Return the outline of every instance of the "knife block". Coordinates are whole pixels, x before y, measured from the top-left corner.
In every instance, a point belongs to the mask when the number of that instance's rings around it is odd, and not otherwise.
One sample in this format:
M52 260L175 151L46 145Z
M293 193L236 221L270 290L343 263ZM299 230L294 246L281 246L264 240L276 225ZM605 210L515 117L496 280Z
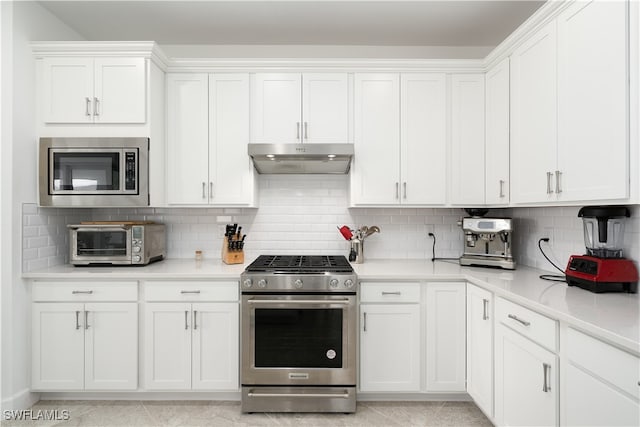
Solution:
M229 242L228 237L224 237L222 248L222 252L221 256L222 260L225 264L240 264L244 263L244 250L228 250L228 244Z

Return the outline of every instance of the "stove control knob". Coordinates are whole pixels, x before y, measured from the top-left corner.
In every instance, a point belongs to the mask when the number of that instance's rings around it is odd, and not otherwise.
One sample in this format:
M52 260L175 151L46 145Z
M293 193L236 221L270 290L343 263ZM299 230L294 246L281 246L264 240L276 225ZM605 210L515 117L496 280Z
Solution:
M262 279L258 281L258 287L263 288L265 288L267 284L267 281L264 279Z
M245 287L249 288L252 287L253 283L251 279L245 279L243 283Z
M296 289L301 289L303 286L303 281L301 279L297 279L296 281L295 279L294 285Z
M339 281L336 279L331 279L329 285L331 286L329 287L336 288L338 285Z
M348 288L349 288L353 287L354 283L351 279L347 279L346 281L345 279L344 286Z

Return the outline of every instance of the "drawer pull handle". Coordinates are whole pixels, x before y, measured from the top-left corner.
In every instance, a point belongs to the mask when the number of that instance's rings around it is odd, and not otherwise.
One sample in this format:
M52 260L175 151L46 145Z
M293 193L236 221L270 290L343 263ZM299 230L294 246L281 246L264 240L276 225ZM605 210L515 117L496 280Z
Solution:
M530 323L531 322L520 319L515 315L511 314L509 314L508 317L509 318L514 320L518 322L524 326L530 326Z
M551 391L550 380L550 373L551 367L548 363L543 363L543 378L544 376L543 385L543 392L547 392Z
M395 295L400 296L401 294L401 292L399 291L390 292L386 291L382 291L381 294L384 295Z
M183 290L182 289L181 294L200 294L200 290L190 290L192 291L187 290Z
M76 321L76 328L74 329L78 330L80 329L79 318L80 311L75 311Z
M489 319L488 312L488 306L489 300L487 299L483 299L483 315L482 320L487 320Z
M83 291L75 290L71 292L73 293L71 294L92 294L93 292L93 290Z

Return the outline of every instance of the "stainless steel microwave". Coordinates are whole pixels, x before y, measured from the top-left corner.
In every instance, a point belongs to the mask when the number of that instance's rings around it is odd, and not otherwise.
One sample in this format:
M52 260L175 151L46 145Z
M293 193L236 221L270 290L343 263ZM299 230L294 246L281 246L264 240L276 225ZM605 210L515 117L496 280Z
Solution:
M165 224L161 224L138 222L104 222L100 223L85 223L73 225L68 225L69 231L70 263L74 265L144 265L164 259L166 252Z
M149 138L39 138L39 205L61 207L132 207L149 205Z

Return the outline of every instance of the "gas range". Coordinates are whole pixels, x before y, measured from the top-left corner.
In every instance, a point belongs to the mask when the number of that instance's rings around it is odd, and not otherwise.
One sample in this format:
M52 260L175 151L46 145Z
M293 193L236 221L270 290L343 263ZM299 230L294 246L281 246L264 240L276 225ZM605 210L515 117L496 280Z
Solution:
M353 268L344 256L302 256L280 255L261 255L249 265L241 275L241 286L242 292L258 291L263 292L328 292L332 293L355 292L357 281Z

